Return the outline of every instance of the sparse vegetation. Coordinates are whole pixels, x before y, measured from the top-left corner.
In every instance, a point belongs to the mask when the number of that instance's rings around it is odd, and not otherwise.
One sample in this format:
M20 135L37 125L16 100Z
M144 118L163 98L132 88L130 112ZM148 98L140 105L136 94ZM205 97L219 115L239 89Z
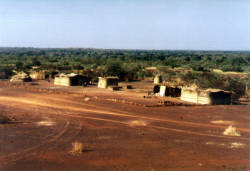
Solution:
M73 142L72 145L72 150L69 152L74 155L78 155L83 153L83 144L79 142Z
M8 79L14 74L12 70L29 72L31 68L38 70L44 70L48 73L56 73L60 72L69 73L73 72L82 74L92 78L92 81L97 81L99 76L117 76L122 80L128 81L145 79L147 77L152 77L157 74L161 74L164 79L168 79L177 78L182 79L187 82L196 82L203 88L219 88L233 92L236 99L243 96L248 93L245 90L247 84L249 87L249 74L244 77L233 77L219 73L213 72L214 69L219 69L223 71L250 72L250 52L246 51L180 51L158 50L121 50L99 49L83 49L79 48L71 49L50 49L28 48L0 48L0 78ZM152 72L145 69L148 67L154 67L158 69Z
M223 131L223 135L234 136L241 136L241 135L237 130L236 132L236 128L231 125L227 128L226 128L224 132Z

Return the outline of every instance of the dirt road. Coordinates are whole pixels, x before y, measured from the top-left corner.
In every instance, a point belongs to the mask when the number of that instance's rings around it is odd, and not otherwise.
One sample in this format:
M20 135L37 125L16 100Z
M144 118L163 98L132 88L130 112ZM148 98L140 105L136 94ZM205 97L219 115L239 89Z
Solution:
M148 107L122 103L98 98L98 93L92 92L84 94L90 98L86 101L82 94L76 95L32 91L28 89L0 86L0 107L3 112L15 120L10 124L0 125L0 170L7 170L168 170L246 170L250 170L250 105L221 106L184 106ZM231 136L226 136L221 133L232 123L242 135L237 137ZM83 153L75 156L70 153L73 142L81 142L83 146ZM115 98L115 94L109 93L110 98ZM136 97L135 101L141 102L142 100Z

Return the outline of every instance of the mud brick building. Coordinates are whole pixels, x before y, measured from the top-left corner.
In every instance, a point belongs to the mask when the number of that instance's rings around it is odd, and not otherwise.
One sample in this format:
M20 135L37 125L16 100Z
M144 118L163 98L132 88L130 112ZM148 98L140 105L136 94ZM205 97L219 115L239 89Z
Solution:
M158 75L154 77L154 84L158 84L162 83L162 77L159 75Z
M76 74L72 73L70 74L59 74L55 76L54 83L55 85L70 86L81 86L89 84L90 80L90 78Z
M231 104L231 93L229 92L218 89L207 89L203 90L198 88L188 87L183 87L181 90L181 100L189 102L191 102L199 104L218 105L221 104Z
M118 86L119 78L117 77L99 77L98 86L98 88L108 88L110 86Z
M48 74L45 73L45 71L32 71L30 72L30 76L32 79L39 80L43 80L47 78L48 78Z
M181 95L181 89L180 87L176 87L166 86L162 85L164 86L160 86L160 96L165 96L176 97L180 97Z

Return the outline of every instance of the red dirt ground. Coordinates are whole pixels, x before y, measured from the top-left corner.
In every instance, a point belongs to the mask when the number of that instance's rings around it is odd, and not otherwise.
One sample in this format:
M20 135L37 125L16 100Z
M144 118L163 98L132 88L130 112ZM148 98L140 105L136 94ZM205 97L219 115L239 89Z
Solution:
M162 98L144 98L145 90L139 91L139 89L114 92L93 87L88 88L55 86L42 81L35 85L28 84L22 85L15 85L0 81L0 108L2 112L12 118L13 123L0 125L0 170L99 170L177 170L250 170L250 105L186 106L159 106L158 102ZM242 135L238 137L222 135L223 131L228 127L228 122L233 124ZM83 153L78 155L71 155L72 142L83 142ZM140 83L135 83L138 87Z

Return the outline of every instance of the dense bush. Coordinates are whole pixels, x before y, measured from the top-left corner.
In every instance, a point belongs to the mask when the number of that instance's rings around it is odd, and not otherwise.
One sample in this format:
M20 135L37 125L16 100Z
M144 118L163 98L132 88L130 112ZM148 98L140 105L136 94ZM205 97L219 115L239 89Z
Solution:
M174 77L180 77L188 82L197 80L201 87L211 87L220 88L224 78L217 74L211 73L210 70L215 69L221 69L224 71L235 71L239 72L246 71L250 71L250 52L238 51L233 52L229 51L182 51L152 50L120 50L98 49L50 49L28 48L0 48L0 78L8 78L13 74L12 70L23 71L21 70L28 71L34 66L39 66L41 70L46 70L51 73L54 72L64 72L68 73L78 71L86 74L97 80L97 76L117 76L124 80L142 79L148 76L153 76L156 74L162 74L164 79L168 79ZM184 73L172 71L175 67L188 68L192 68L193 72ZM154 73L146 72L145 67L155 66L159 69ZM232 80L229 80L229 85L241 87L242 86Z
M232 92L233 93L232 97L235 99L237 99L245 95L246 85L248 85L249 84L248 79L240 79L234 78L234 79L228 76L224 76L216 73L210 72L189 72L185 74L180 76L180 78L188 84L197 84L199 87L204 88L213 88L220 89Z
M211 72L199 72L191 71L181 76L181 79L187 83L190 84L194 84L192 83L198 84L199 87L204 88L222 88L224 84L224 80L223 80L221 75Z

